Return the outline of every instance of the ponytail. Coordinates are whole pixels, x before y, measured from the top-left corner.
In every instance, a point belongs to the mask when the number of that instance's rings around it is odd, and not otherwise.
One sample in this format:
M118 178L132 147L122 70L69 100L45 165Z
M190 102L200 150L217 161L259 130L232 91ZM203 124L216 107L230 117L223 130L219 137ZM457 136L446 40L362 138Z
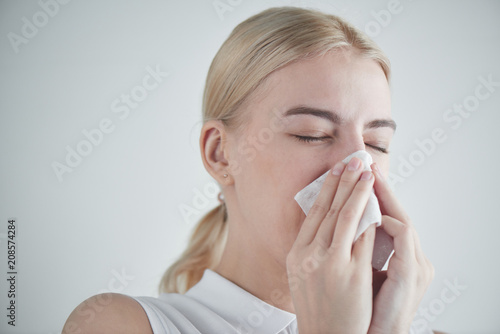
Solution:
M200 220L193 233L188 244L187 248L176 262L166 270L161 280L159 288L160 293L184 293L188 290L200 280L205 269L213 269L219 262L226 243L228 227L226 223L227 217L227 213L225 203L222 203L210 211Z

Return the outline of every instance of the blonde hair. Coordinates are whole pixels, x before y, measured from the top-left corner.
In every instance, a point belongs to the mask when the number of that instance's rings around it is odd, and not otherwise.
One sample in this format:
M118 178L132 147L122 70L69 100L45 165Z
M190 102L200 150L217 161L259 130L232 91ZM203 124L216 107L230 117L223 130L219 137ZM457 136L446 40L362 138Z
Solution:
M291 7L281 7L268 9L247 19L238 25L223 44L214 58L208 72L203 99L203 122L214 119L223 121L226 126L237 127L242 124L242 116L238 109L271 73L293 62L322 55L333 49L354 49L360 56L375 60L381 67L389 84L390 80L390 62L378 46L361 31L341 18L314 10ZM205 268L214 269L219 262L226 242L228 230L226 204L221 204L204 216L195 228L187 248L177 261L166 271L160 284L160 292L169 292L184 293L201 279Z

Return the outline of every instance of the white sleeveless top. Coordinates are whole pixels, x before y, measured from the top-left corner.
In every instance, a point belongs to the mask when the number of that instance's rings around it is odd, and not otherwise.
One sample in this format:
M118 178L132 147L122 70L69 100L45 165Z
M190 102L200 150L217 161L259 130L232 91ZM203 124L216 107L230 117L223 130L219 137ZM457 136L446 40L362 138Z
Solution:
M263 301L211 270L206 269L201 280L184 294L170 293L161 294L158 298L150 297L132 297L142 305L148 317L154 334L172 334L176 333L189 334L235 334L243 333L248 334L252 333L265 334L298 334L297 324L295 314L277 308ZM412 328L411 333L426 334L433 334L427 327L426 331L415 332Z

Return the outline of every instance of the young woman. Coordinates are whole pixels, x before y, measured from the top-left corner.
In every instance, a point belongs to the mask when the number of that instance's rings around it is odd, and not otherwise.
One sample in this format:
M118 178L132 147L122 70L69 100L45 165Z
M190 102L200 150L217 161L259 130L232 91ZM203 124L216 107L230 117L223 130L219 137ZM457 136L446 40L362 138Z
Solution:
M286 7L269 9L248 19L236 27L214 58L208 74L203 101L204 124L200 137L201 154L206 169L222 188L221 203L200 221L185 252L166 272L161 285L163 293L159 298L105 294L92 297L74 310L64 327L67 333L378 333L408 333L420 302L433 277L433 267L422 251L417 234L409 218L384 180L389 168L388 150L395 128L391 115L389 59L365 34L338 17L304 9ZM378 198L382 214L382 228L393 238L395 251L385 272L374 271L371 266L375 229L374 224L353 244L356 229L372 188ZM294 199L295 194L322 174L330 170L319 195L307 217ZM363 171L362 162L355 157L346 165L341 160L357 150L366 150L373 157L372 171ZM93 317L85 317L84 309L90 305L102 305ZM422 333L431 333L423 324L417 324Z

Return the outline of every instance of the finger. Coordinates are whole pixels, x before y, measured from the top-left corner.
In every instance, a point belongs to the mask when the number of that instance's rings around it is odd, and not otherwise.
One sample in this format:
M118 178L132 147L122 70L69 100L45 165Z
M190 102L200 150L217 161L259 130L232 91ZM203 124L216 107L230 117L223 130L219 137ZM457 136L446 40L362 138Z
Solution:
M416 230L414 226L412 229L413 233L413 237L415 245L415 255L418 263L424 265L426 264L428 260L427 259L425 256L421 247L420 239Z
M362 164L361 160L357 158L353 158L346 166L338 183L338 186L335 195L323 222L319 228L316 237L318 242L323 244L330 245L333 237L339 214L344 205L353 191L359 179L362 172Z
M345 164L339 161L328 174L318 196L303 223L296 239L296 243L300 245L309 245L314 239L318 229L331 205L335 193L337 189L338 183L345 166ZM336 175L331 172L335 171Z
M379 202L382 214L388 215L402 222L409 223L409 218L401 205L390 188L388 183L384 179L376 163L373 163L371 166L375 176L375 182L374 187L375 193Z
M338 217L331 247L337 250L344 256L351 258L352 244L362 215L366 207L374 181L373 173L371 171L367 171L362 174L351 195L341 210Z
M371 267L372 258L373 256L374 244L376 229L376 224L371 224L368 228L358 239L354 244L352 252L352 261L359 263L364 266L364 265L368 265Z
M394 242L394 256L407 260L416 260L415 248L415 244L413 230L413 226L403 223L392 217L387 215L382 215L382 226L384 230L387 234L393 238Z
M420 267L419 272L421 276L420 281L424 284L429 284L433 280L434 276L434 267L430 261L425 255L421 246L419 237L416 229L412 226L413 237L415 245L415 255L418 266Z

